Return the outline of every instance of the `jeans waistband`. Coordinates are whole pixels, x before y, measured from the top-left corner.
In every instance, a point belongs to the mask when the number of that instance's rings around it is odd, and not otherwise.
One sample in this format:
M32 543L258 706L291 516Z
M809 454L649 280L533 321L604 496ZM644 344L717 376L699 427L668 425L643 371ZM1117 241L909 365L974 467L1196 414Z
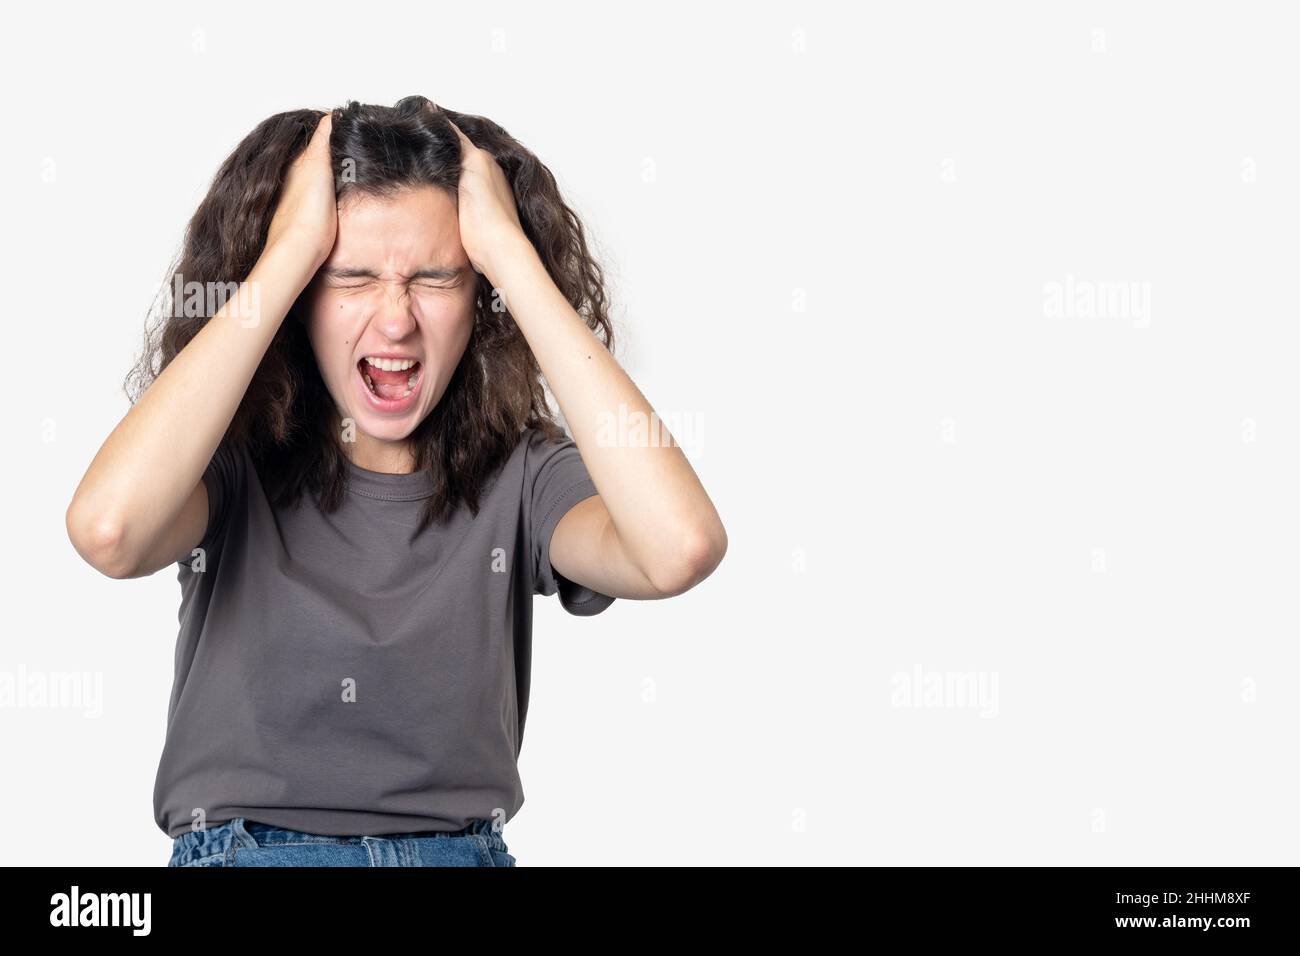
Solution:
M332 835L316 834L265 824L242 817L237 818L199 830L190 830L173 839L172 863L177 864L228 852L232 846L249 849L287 843L319 842L324 843L359 843L366 840L406 840L462 837L473 834L481 836L492 849L509 852L502 835L492 820L476 819L460 830L387 833L368 835Z

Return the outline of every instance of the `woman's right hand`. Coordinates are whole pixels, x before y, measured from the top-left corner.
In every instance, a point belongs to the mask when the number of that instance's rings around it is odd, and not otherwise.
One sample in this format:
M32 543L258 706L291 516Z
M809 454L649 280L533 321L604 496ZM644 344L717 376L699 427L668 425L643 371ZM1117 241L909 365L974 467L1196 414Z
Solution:
M309 143L286 172L264 248L244 282L258 291L255 299L237 294L230 297L166 366L103 443L74 494L66 515L67 532L75 549L92 566L111 578L142 577L187 557L202 541L209 519L207 488L201 479L243 400L249 385L292 306L334 248L338 226L334 175L329 150L331 115L322 117Z
M268 232L266 248L286 246L313 259L313 271L327 259L333 248L337 233L337 211L334 173L331 160L329 142L333 114L326 112L319 121L316 129L306 148L290 165Z

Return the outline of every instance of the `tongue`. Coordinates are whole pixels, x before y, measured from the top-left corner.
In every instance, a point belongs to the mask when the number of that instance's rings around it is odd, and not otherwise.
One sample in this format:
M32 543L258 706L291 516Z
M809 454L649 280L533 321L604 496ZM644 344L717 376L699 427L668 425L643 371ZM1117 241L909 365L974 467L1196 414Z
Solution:
M418 371L418 365L404 371L388 371L376 368L366 363L366 372L374 386L373 391L381 397L390 400L401 398L405 394L409 378Z

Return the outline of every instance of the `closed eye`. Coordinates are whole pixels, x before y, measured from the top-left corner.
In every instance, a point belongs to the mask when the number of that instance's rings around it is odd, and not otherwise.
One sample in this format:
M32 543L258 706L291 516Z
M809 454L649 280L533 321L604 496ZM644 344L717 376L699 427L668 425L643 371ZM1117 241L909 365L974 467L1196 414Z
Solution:
M368 282L361 282L343 283L335 281L331 283L331 288L350 290L366 288L374 283ZM457 287L458 283L415 282L411 284L420 288L435 289L452 289Z
M469 272L465 267L428 267L404 277L407 283L417 285L421 288L446 289L454 289L462 285ZM349 290L367 288L380 278L376 273L367 269L348 267L330 267L323 270L323 274L332 287Z

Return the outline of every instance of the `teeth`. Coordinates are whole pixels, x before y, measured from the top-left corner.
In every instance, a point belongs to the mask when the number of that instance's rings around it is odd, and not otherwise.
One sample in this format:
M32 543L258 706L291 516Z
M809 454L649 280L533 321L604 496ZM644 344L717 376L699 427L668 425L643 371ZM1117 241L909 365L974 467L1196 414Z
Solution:
M408 379L407 387L402 397L405 398L412 394L417 375L413 373ZM368 373L363 372L363 379L372 392L378 394L371 378Z
M387 371L400 371L410 369L416 364L416 360L410 359L392 359L372 357L367 356L365 361L376 368Z

